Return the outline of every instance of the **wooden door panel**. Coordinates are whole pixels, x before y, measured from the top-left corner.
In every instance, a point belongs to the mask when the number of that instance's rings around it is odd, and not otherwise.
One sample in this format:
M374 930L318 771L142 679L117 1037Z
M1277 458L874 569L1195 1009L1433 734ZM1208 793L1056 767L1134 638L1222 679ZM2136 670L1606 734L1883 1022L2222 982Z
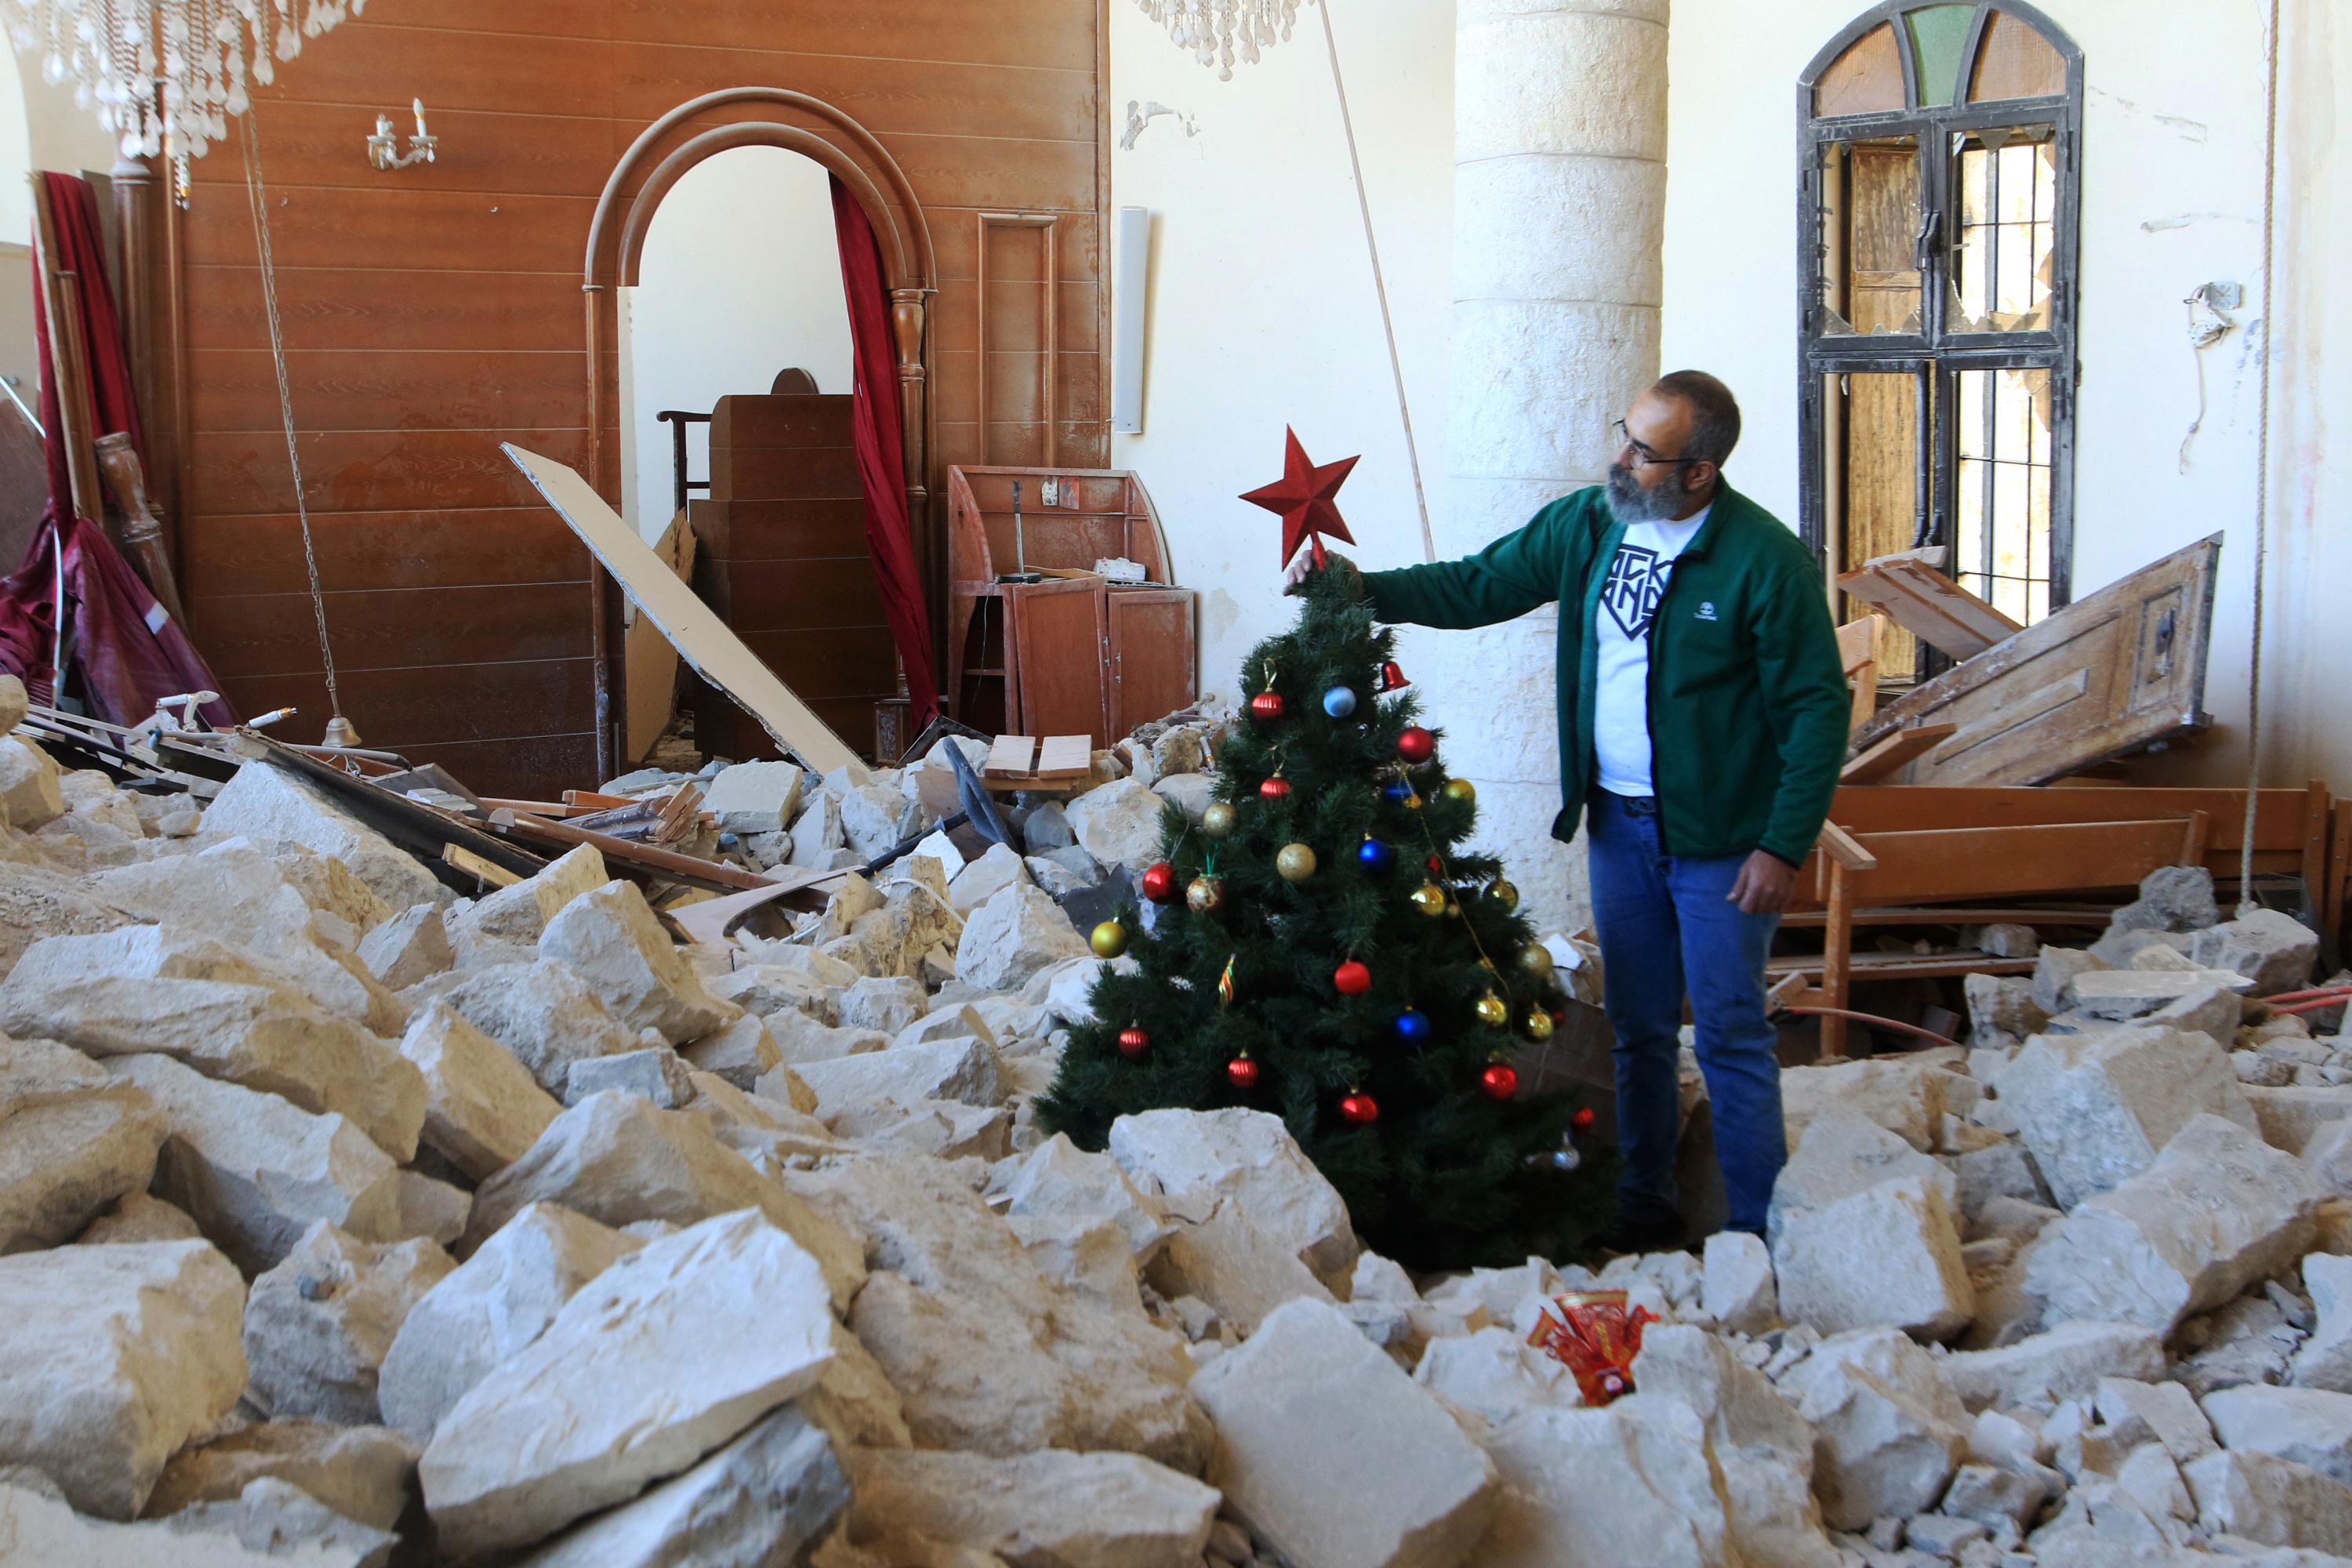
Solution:
M1137 727L1190 705L1194 698L1194 596L1186 590L1110 590L1108 595L1107 616L1108 649L1107 745L1129 733Z
M1101 588L1094 579L1015 588L1008 595L1016 659L1020 732L1038 736L1080 733L1101 737L1105 725L1102 668Z
M2030 784L2046 782L2207 722L2201 699L2210 642L2215 565L2221 537L2216 533L2052 615L1995 648L1955 667L1881 710L1854 738L1861 746L1913 722L1956 722L1958 732L1906 768L1902 782L1916 784Z

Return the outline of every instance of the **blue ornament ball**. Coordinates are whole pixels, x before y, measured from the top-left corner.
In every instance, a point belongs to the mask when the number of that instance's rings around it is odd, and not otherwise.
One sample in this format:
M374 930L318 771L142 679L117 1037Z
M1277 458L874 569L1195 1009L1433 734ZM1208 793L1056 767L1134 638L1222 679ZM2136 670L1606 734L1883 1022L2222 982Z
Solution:
M1391 805L1402 805L1411 793L1409 785L1402 780L1391 780L1382 787L1383 798Z
M1344 686L1336 686L1323 693L1322 704L1327 715L1334 719L1347 719L1357 710L1358 699L1353 690Z
M1427 1016L1417 1010L1408 1009L1398 1016L1394 1024L1395 1031L1400 1040L1406 1046L1417 1047L1426 1045L1432 1037L1433 1027Z
M1385 872L1394 865L1394 851L1390 846L1375 838L1367 837L1360 845L1357 851L1360 866L1367 871L1377 874Z

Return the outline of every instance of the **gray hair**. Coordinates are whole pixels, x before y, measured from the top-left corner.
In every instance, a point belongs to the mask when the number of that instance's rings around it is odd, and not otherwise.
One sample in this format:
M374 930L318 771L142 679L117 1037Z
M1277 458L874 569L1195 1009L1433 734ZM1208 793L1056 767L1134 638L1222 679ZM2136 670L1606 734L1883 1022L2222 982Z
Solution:
M1720 468L1736 446L1741 430L1741 416L1731 391L1720 379L1699 370L1681 370L1659 378L1652 391L1683 404L1693 415L1692 429L1680 455L1687 458L1711 462Z

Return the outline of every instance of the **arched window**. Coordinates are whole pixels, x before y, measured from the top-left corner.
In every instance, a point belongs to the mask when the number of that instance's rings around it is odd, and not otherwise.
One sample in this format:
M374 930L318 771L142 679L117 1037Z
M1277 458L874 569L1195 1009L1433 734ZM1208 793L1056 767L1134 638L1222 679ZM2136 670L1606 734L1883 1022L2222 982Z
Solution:
M1801 525L1833 574L1889 552L1941 546L1944 571L2022 624L2068 601L2083 58L2070 39L2033 6L2000 0L1946 5L1889 0L1853 21L1819 53L1799 80ZM1882 668L1906 668L1915 647L1906 636L1883 656Z

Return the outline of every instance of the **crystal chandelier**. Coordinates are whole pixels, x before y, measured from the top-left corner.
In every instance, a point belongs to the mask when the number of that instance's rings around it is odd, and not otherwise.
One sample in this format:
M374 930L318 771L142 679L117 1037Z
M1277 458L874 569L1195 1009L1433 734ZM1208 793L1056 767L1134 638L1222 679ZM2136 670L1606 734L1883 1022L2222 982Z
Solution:
M0 9L16 52L40 51L45 79L53 85L74 80L77 103L118 134L126 157L168 155L184 183L187 163L226 137L227 120L249 108L247 81L265 87L274 81L276 62L296 58L304 43L364 9L365 0L0 0Z
M1137 0L1152 21L1164 26L1177 46L1190 50L1202 66L1217 65L1221 80L1231 80L1236 58L1252 65L1259 61L1261 50L1289 38L1300 0Z

